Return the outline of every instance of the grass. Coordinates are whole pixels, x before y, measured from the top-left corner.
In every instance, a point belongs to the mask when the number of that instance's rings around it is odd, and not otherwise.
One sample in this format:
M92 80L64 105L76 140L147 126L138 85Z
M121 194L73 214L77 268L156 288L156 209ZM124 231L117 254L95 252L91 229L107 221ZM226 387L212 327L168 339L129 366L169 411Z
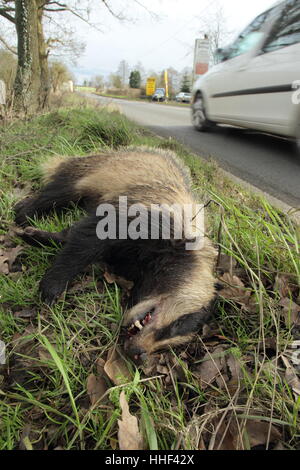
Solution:
M248 423L267 422L269 432L263 447L272 448L271 430L274 425L280 434L280 442L288 449L300 448L299 398L295 398L281 358L297 335L297 327L283 323L279 292L274 286L277 273L292 274L296 283L300 283L299 228L260 197L253 196L226 179L213 162L203 162L174 140L159 138L131 123L114 109L102 108L80 98L68 98L64 107L30 120L7 123L0 128L1 182L1 237L7 243L7 232L13 220L13 204L40 185L40 163L54 155L81 155L129 145L145 145L174 150L191 168L195 189L201 201L213 200L206 212L208 235L220 243L222 253L237 261L240 272L253 301L251 310L233 300L220 298L211 328L218 333L207 341L200 337L182 353L170 352L166 362L159 365L150 377L123 358L132 375L132 380L116 386L107 380L106 398L91 407L87 393L87 379L91 373L98 373L99 360L106 360L107 353L116 344L121 316L121 291L114 285L107 285L101 279L101 271L96 267L91 268L74 283L73 287L58 304L50 309L41 304L37 294L37 284L57 251L55 246L40 250L26 245L19 258L20 270L1 277L0 337L7 345L9 369L0 368L0 449L30 448L99 449L118 449L117 421L120 417L119 394L124 388L133 414L137 417L148 449L197 449L203 441L206 448L221 448L228 439L226 430L233 422L238 428L237 434L241 436L240 448L254 447L249 440ZM232 388L232 383L224 379L207 387L202 386L195 369L205 362L205 353L214 361L235 359L241 370L238 383ZM63 215L54 215L33 221L35 226L52 231L61 229L81 217L81 211L75 207ZM23 318L15 314L27 308L34 311L35 317ZM221 353L213 353L216 344L224 347ZM217 240L220 220L222 224L221 239ZM21 241L14 237L15 245Z

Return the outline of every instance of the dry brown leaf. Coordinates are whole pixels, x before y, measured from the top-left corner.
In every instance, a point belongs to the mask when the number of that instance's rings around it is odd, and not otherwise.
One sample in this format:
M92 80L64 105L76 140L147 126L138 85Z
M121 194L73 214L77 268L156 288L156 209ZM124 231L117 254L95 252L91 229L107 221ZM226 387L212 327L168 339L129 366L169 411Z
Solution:
M207 450L202 436L201 436L199 440L199 443L198 450Z
M16 259L21 253L23 251L23 247L21 246L16 246L6 251L6 256L8 256L8 260L9 270L11 270L12 266Z
M222 354L225 349L221 346L217 346L210 354L209 352L204 356L203 361L195 370L195 375L199 378L201 386L204 389L208 387L215 379L221 375L224 364L224 358L218 356ZM222 382L224 386L224 382L222 381Z
M245 288L244 284L238 277L234 275L230 275L230 273L225 273L220 280L224 283L224 287L219 293L222 297L226 299L231 300L245 306L249 305L251 294L250 290Z
M270 423L257 420L248 420L245 425L241 422L237 423L236 419L232 419L228 427L227 423L230 421L225 420L219 428L215 440L213 450L242 450L250 448L251 449L258 447L262 447L267 448L268 439L270 445L274 446L281 438L281 434L275 426L272 425L270 430ZM216 421L215 425L219 424Z
M287 326L296 326L300 325L300 306L298 305L289 298L286 297L280 300L279 304L282 308L283 306L283 315Z
M294 294L297 294L299 287L297 284L296 280L296 276L292 274L287 274L279 273L276 277L274 286L274 290L279 292L280 298L282 299L288 297L289 297Z
M90 400L92 406L100 400L108 389L106 382L103 376L98 377L94 374L90 374L87 379L87 392L89 396Z
M227 272L232 273L234 269L237 265L237 261L231 256L223 253L221 253L219 258L219 262L217 267L218 271L225 273Z
M259 446L267 446L269 431L270 435L269 442L273 444L277 443L280 439L281 435L277 428L272 425L270 430L270 423L262 421L254 420L248 420L245 427L244 436L245 440L249 441L250 449Z
M242 375L242 370L241 365L237 358L232 354L230 354L226 356L226 361L230 371L232 380L237 380L237 381L241 379L243 374Z
M127 382L131 382L131 375L126 363L122 356L118 352L114 346L108 353L108 358L104 366L104 370L107 375L110 379L115 385L121 385Z
M285 377L286 380L288 385L290 386L294 393L295 399L297 400L300 395L300 380L297 374L296 373L295 369L291 364L289 360L286 357L282 356L282 359L286 368Z
M123 289L128 292L133 288L134 284L133 282L124 278L120 276L115 275L106 271L105 271L103 275L104 278L108 284L112 284L115 283L121 287Z
M0 253L0 273L3 274L8 274L9 272L8 258L7 256L3 254L3 250L1 250Z
M122 389L120 396L120 404L122 412L122 420L118 420L118 424L119 428L118 433L119 446L120 450L143 450L143 439L138 426L138 421L136 417L130 414L128 405L125 393Z
M32 318L37 316L37 314L36 309L24 308L24 309L14 312L14 317L19 318Z
M5 250L4 252L1 248L0 253L0 273L3 274L9 274L9 273L12 268L13 264L17 257L22 251L24 249L20 246L18 246Z

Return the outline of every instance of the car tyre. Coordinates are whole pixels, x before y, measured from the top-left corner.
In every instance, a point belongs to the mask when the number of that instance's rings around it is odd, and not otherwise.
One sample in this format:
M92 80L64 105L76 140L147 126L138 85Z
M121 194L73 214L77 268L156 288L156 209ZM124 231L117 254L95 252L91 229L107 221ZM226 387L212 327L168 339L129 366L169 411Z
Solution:
M192 121L194 128L198 131L203 132L207 131L211 129L215 126L215 123L209 120L206 115L205 106L204 101L202 95L198 93L193 104L192 105Z

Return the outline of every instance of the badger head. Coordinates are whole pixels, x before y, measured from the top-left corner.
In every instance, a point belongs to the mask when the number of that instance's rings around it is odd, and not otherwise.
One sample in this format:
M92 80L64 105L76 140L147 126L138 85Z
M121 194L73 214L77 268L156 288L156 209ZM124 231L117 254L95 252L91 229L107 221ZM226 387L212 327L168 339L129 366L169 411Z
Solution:
M210 242L206 240L205 245L201 250L192 252L176 251L171 255L164 258L160 256L153 260L143 274L141 282L137 286L134 296L135 304L125 312L123 323L126 338L124 347L127 354L135 360L146 359L150 354L189 342L199 330L201 325L205 324L210 316L216 295L216 281L213 275L216 253Z

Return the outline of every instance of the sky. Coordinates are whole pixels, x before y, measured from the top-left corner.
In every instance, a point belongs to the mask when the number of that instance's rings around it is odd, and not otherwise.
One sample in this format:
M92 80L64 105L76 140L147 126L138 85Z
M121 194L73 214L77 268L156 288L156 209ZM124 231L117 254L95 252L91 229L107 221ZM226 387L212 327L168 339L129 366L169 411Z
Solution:
M77 38L86 43L86 50L72 69L78 83L95 75L101 75L105 77L116 71L121 60L126 60L132 69L139 60L146 70L160 71L171 66L180 71L185 67L192 67L194 42L197 37L202 37L205 31L201 28L204 19L213 18L216 11L222 9L226 23L226 28L232 37L237 34L259 14L274 4L274 0L254 0L248 1L226 0L115 0L110 2L116 12L127 16L128 20L120 22L101 6L98 1L98 7L92 11L92 16L102 32L78 20L75 26ZM138 5L139 1L156 14L155 18Z

